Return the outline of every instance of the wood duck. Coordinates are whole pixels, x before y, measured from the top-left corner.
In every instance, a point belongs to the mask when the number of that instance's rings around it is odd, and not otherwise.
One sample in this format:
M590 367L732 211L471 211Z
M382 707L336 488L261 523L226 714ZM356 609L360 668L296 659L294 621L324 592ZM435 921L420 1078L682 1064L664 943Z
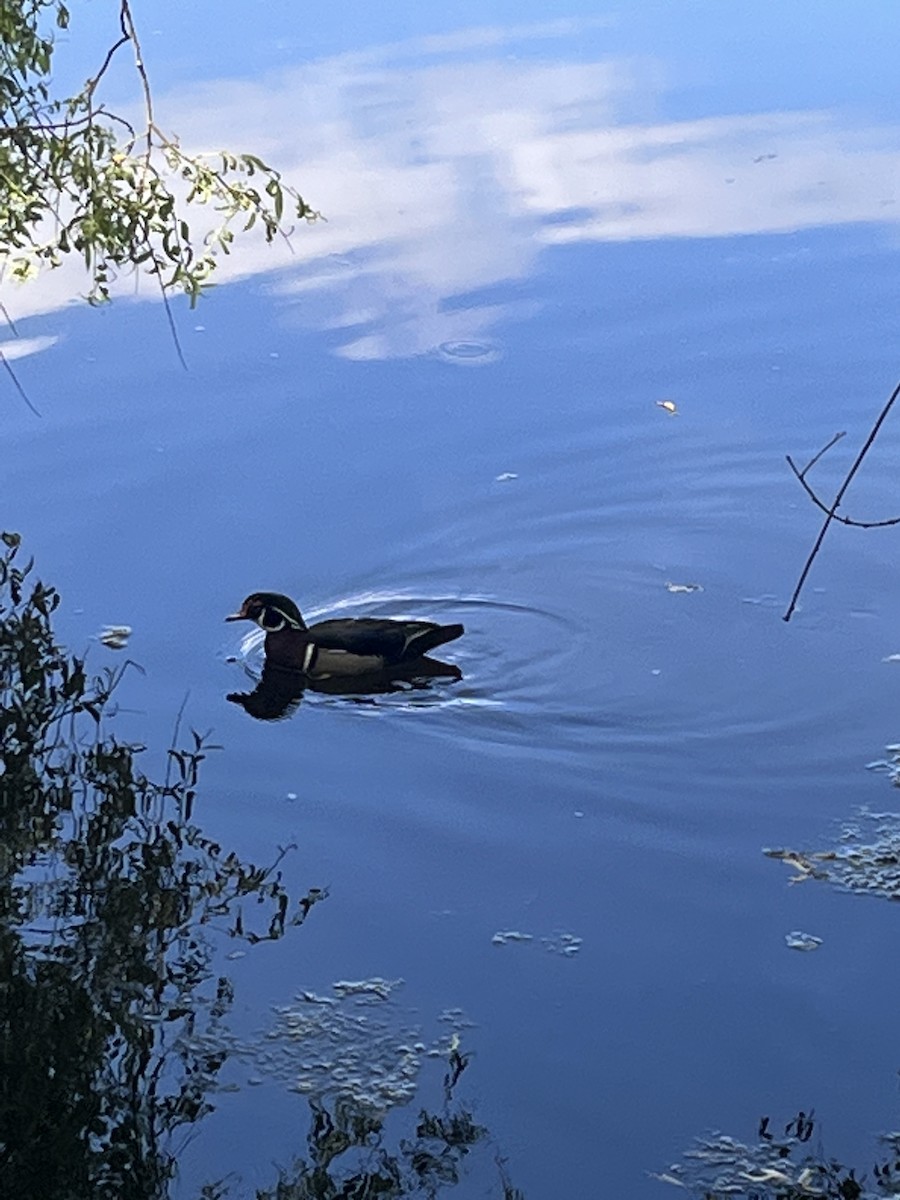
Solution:
M338 680L408 672L413 665L422 662L429 651L463 635L463 624L441 625L430 621L375 618L337 618L307 626L296 604L286 595L259 591L247 597L238 612L226 617L226 621L251 620L265 631L265 664L302 672L310 681Z

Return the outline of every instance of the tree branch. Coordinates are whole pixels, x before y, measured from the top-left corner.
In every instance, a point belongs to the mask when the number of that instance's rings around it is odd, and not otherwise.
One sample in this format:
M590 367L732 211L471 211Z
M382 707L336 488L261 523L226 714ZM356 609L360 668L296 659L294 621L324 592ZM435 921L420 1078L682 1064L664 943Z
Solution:
M839 440L846 435L842 432L835 435L810 461L801 471L790 455L786 455L786 461L797 479L815 505L826 514L830 511L826 504L821 500L806 480L806 475L813 465ZM834 520L848 526L867 529L890 526L900 524L900 516L874 521L864 521L840 515L834 514Z
M0 363L10 377L16 390L26 405L36 417L41 417L42 415L29 398L8 360L4 354L0 350Z
M796 609L800 594L831 523L836 520L846 524L867 528L900 523L900 518L893 518L882 522L865 523L837 516L837 511L849 486L873 443L896 400L900 397L900 383L898 383L880 412L862 447L840 487L830 508L826 508L805 482L805 474L843 434L838 434L818 452L801 473L788 456L788 462L797 477L816 504L826 513L826 517L798 580L787 609L782 619L786 622L790 620Z

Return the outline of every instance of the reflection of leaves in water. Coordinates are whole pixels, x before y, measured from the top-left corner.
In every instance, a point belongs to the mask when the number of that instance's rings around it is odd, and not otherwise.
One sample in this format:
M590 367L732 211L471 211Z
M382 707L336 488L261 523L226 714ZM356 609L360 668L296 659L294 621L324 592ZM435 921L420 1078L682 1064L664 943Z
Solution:
M767 1116L760 1122L757 1144L748 1145L721 1133L701 1138L669 1169L653 1176L660 1181L675 1185L708 1200L724 1200L725 1196L752 1200L872 1200L897 1195L900 1190L900 1134L894 1133L882 1136L882 1161L873 1165L871 1185L866 1175L827 1156L818 1148L811 1153L808 1147L815 1125L812 1113L802 1112L785 1126L783 1135L772 1133Z
M263 1039L267 1047L262 1053L247 1045L242 1051L297 1091L316 1093L310 1100L312 1116L306 1154L283 1172L275 1191L259 1193L259 1200L331 1200L335 1197L430 1197L460 1181L462 1164L475 1146L487 1140L487 1130L476 1123L470 1111L454 1101L454 1090L471 1057L461 1052L459 1030L470 1025L459 1009L446 1010L439 1019L455 1031L427 1045L393 1006L394 994L402 982L375 979L333 985L334 996L303 992L294 1004L279 1009L274 1027ZM412 1136L400 1137L398 1148L392 1151L385 1144L383 1127L388 1111L409 1104L415 1094L420 1068L426 1057L446 1062L443 1111L419 1111ZM502 1168L500 1180L505 1200L521 1200Z
M212 973L212 950L202 927L213 924L246 942L278 939L325 895L316 888L292 905L277 870L285 849L269 867L249 865L211 840L192 820L202 762L212 747L201 734L170 751L167 779L155 784L140 769L140 747L120 742L106 730L115 692L131 662L89 678L84 660L67 654L56 642L50 620L60 601L55 590L29 580L30 566L18 566L19 538L6 533L0 553L0 1196L37 1200L166 1200L176 1170L172 1133L187 1130L213 1108L225 1060L245 1054L224 1023L233 998L230 980ZM410 1089L374 1091L381 1105L343 1083L312 1097L307 1152L260 1200L325 1200L428 1196L458 1181L463 1160L486 1133L451 1095L468 1062L455 1032L432 1047L447 1063L442 1110L419 1113L413 1132L390 1153L381 1130L388 1107L411 1098ZM395 984L377 980L334 985L338 1007L389 1000ZM379 1058L377 1034L356 1054L360 1078L391 1082ZM326 1028L334 1067L355 1051L349 1029L330 1023ZM203 1200L222 1200L231 1193L228 1180L202 1187ZM240 903L247 900L258 917L246 930ZM500 1168L504 1200L521 1200ZM443 1015L454 1031L466 1024L456 1009ZM296 1046L297 1055L316 1049L307 1042ZM428 1049L408 1046L416 1059Z
M382 1116L349 1100L339 1099L330 1104L311 1101L312 1121L307 1141L307 1154L297 1159L291 1168L283 1170L274 1189L257 1192L257 1200L335 1200L339 1197L367 1200L436 1195L441 1188L454 1186L460 1179L462 1165L470 1150L486 1137L486 1130L474 1122L470 1113L462 1108L440 1114L421 1111L411 1137L401 1139L398 1149L391 1151L384 1143Z
M462 1052L459 1031L470 1026L460 1009L446 1009L438 1019L454 1031L425 1043L420 1028L397 1006L396 995L403 982L375 978L334 984L328 993L301 992L292 1004L277 1008L272 1028L246 1040L230 1037L228 1047L232 1062L243 1060L254 1069L253 1083L262 1083L261 1074L288 1088L308 1095L310 1118L305 1148L290 1167L282 1170L275 1188L256 1192L257 1200L320 1200L433 1197L444 1188L456 1186L475 1148L491 1151L489 1133L454 1096L454 1090L469 1065L471 1055ZM442 1106L415 1111L410 1107L425 1060L444 1064ZM504 1200L523 1200L523 1194L512 1186L503 1163L497 1159L499 1189L481 1188L486 1198L501 1195ZM216 1200L244 1194L225 1179L203 1193Z
M336 1200L340 1197L368 1200L377 1198L434 1197L442 1188L455 1186L461 1178L464 1161L476 1145L486 1140L487 1130L475 1122L470 1111L453 1100L452 1066L445 1080L445 1102L442 1112L420 1111L411 1136L401 1137L395 1150L387 1146L383 1126L386 1113L343 1094L329 1101L310 1100L312 1117L305 1156L298 1157L291 1168L282 1171L275 1189L257 1192L257 1200ZM502 1164L498 1163L504 1200L524 1200L521 1193L512 1188Z
M293 910L276 869L244 864L190 823L200 767L209 746L196 733L189 748L172 751L172 782L154 784L139 767L140 748L120 742L104 728L115 691L130 663L89 678L83 661L57 645L50 620L60 601L55 590L27 579L32 565L18 566L19 537L5 533L0 554L0 1119L0 1196L147 1199L166 1196L175 1161L167 1140L176 1128L195 1122L212 1107L208 1095L226 1055L215 1041L232 996L229 981L211 979L211 950L200 928L217 918L230 919L232 935L244 932L240 904L245 898L261 905L262 927L244 934L249 940L281 937L289 923L299 923L323 893L313 891ZM202 1028L210 1040L200 1049L195 1036Z

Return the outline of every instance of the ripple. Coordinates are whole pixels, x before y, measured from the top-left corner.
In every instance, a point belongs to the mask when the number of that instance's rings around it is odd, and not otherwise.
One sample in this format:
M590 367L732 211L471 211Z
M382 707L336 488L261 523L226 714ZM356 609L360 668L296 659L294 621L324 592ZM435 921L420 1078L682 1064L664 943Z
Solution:
M337 616L367 615L405 619L426 617L444 621L459 620L466 625L465 637L448 649L447 657L462 669L463 680L451 683L436 681L427 689L375 695L335 696L310 691L304 695L303 707L328 707L363 716L417 713L427 707L434 716L417 727L465 742L535 743L535 718L559 706L557 680L572 668L566 660L577 654L586 636L573 618L546 609L485 596L425 596L409 593L366 591L308 611L311 621ZM258 679L263 663L264 631L254 626L230 652L249 676ZM578 714L556 711L555 720L575 719Z
M482 366L499 360L502 356L502 349L495 343L470 340L454 340L439 344L436 348L436 352L439 357L456 365L471 366Z

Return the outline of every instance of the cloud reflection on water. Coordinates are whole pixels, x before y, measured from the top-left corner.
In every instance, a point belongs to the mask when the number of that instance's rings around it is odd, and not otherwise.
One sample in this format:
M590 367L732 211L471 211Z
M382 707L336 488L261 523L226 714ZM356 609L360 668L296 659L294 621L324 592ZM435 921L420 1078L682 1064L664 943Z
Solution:
M861 222L895 223L899 219L900 127L862 125L835 111L801 111L727 115L680 121L638 122L628 115L635 103L659 105L660 66L636 61L565 62L559 48L575 44L575 22L562 22L513 30L483 29L329 58L255 82L223 80L157 99L162 123L179 131L186 149L250 148L276 165L328 219L294 233L292 247L245 240L219 268L217 283L268 273L274 290L307 327L344 332L334 340L336 352L351 359L382 359L430 352L447 343L486 341L499 322L532 309L516 290L548 247L571 242L726 237ZM27 289L2 289L14 317L54 310L84 291L83 279L67 266ZM140 296L154 299L153 285L143 281ZM555 61L547 59L547 38L554 38ZM133 282L123 281L122 292L134 294Z
M28 338L10 338L6 340L0 341L0 354L7 362L27 357L45 351L58 343L58 336L41 336Z

